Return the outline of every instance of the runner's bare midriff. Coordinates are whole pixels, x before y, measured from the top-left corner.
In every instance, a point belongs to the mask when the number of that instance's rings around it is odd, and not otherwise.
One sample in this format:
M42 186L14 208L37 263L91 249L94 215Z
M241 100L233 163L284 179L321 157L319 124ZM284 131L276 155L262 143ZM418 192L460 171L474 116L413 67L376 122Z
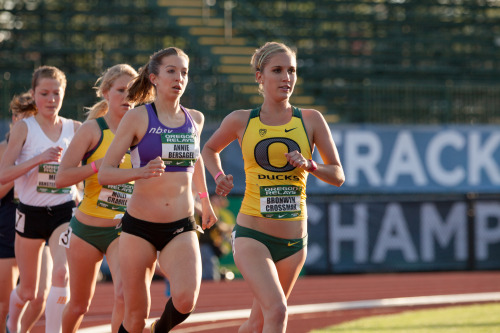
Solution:
M194 214L193 207L194 207L192 189L191 185L192 181L192 174L187 172L167 172L160 176L155 178L135 180L134 191L127 208L128 213L136 218L152 222L161 222L159 223L172 222Z
M247 215L245 214L239 213L237 217L237 224L249 228L262 232L275 237L290 239L294 239L301 238L307 235L307 221L305 220L296 221L272 219Z

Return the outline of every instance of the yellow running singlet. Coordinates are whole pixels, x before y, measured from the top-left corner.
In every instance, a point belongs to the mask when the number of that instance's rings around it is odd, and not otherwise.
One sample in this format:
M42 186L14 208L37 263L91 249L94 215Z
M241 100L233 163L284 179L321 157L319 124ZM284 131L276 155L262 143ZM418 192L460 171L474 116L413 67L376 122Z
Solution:
M83 200L77 208L82 212L88 215L101 218L112 219L118 214L125 212L127 203L133 191L133 182L120 185L110 185L102 186L98 183L97 174L94 174L85 179L84 193ZM104 157L106 152L114 137L114 133L109 128L103 117L96 119L101 131L101 138L97 146L91 151L87 153L82 163L84 165L89 164L94 161ZM124 162L120 164L119 168L132 168L129 152L125 156Z
M300 168L296 168L288 163L284 154L297 150L307 159L311 159L312 155L311 148L302 118L302 113L300 109L292 107L293 115L289 123L278 126L270 126L262 123L259 116L260 107L251 111L250 117L242 139L241 145L246 177L246 189L240 212L248 215L275 219L296 220L302 220L307 218L306 203L306 184L308 172Z

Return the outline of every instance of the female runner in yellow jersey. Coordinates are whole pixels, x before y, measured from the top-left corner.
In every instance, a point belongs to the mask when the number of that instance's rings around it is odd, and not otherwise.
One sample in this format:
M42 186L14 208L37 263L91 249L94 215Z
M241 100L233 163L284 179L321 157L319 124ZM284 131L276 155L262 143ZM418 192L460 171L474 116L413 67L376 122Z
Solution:
M250 317L240 328L238 332L285 332L287 321L287 300L305 262L307 239L306 182L309 173L332 185L341 186L345 178L336 147L327 124L320 112L312 109L298 109L289 103L296 81L296 54L288 47L282 43L268 42L254 53L251 61L264 101L261 106L253 110L237 110L228 115L203 148L202 154L206 167L214 177L217 185L216 192L220 195L227 195L233 187L233 176L223 174L219 153L231 142L237 138L242 150L246 179L245 194L233 233L233 250L235 262L254 294L254 300ZM312 151L317 147L324 164L318 164L312 160Z
M120 219L115 215L124 212L134 184L125 184L113 187L103 187L98 183L97 173L122 118L133 105L127 100L128 86L138 73L128 64L119 64L109 68L98 81L97 95L103 99L90 108L87 119L76 134L63 159L56 176L56 186L63 187L85 180L83 199L71 220L66 234L62 242L66 248L69 269L71 297L64 310L62 320L62 333L76 332L89 308L94 292L100 266L105 254L112 274L115 300L111 318L112 333L116 333L123 319L124 305L121 277L118 256L118 243L121 230ZM130 157L127 153L120 164L120 168L131 168Z

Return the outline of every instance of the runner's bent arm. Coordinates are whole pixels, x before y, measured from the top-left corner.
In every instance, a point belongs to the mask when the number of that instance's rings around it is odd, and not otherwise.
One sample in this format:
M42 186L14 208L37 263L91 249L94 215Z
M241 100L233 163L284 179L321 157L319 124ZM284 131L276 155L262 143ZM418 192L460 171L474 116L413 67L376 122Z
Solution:
M128 111L122 119L113 140L108 149L99 169L98 180L101 185L114 185L127 183L133 180L160 176L163 174L165 166L160 156L155 159L150 161L146 166L140 168L122 169L118 168L123 157L131 146L139 141L138 138L144 136L148 122L147 113L143 111L145 107L141 107Z
M94 172L91 165L81 165L82 160L87 152L91 150L95 144L97 135L100 135L100 131L95 119L84 123L75 134L75 135L65 153L57 172L55 181L58 188L65 187L75 184L84 180L93 174ZM102 160L99 160L95 162L98 169Z
M202 151L202 154L206 168L214 178L221 170L223 173L223 170L220 158L220 152L232 142L237 139L240 142L249 116L249 110L237 110L225 117L220 126L212 135L205 145ZM219 185L224 186L224 190L228 191L234 187L232 180L232 175L228 175L225 177L219 176L216 181L219 190ZM222 180L224 183L220 184Z
M200 156L194 167L193 178L193 183L198 193L203 193L207 192L205 168L202 156ZM202 216L202 228L204 229L209 228L217 222L217 218L214 212L210 201L209 196L205 197L200 200L202 207L201 218ZM201 133L203 128L204 122L204 116L201 112L194 110L190 110L190 114L195 122L198 130L198 137L201 137Z
M345 175L340 160L338 152L327 123L319 111L313 110L304 110L304 112L306 127L312 128L313 134L312 145L317 147L323 161L323 165L318 163L318 167L312 174L316 177L329 184L339 187L345 182ZM306 166L309 168L310 164Z
M30 159L19 164L15 164L16 159L18 158L21 152L28 133L27 125L22 121L20 121L15 124L10 133L9 143L0 163L0 183L5 184L13 181L23 175L27 173L32 169L40 164L50 162L59 162L62 149L62 147L53 147L49 148L40 154Z

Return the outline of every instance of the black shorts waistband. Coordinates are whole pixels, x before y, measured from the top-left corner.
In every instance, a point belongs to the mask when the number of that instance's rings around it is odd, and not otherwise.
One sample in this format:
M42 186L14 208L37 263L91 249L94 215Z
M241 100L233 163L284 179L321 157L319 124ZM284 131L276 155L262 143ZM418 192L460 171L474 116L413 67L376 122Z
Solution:
M190 216L171 222L161 222L159 223L155 222L151 222L139 219L131 215L126 211L122 220L124 219L134 223L139 223L147 228L147 229L152 230L164 228L170 229L171 228L181 227L188 223L196 224L196 220L195 220L194 216Z
M62 204L57 205L53 206L33 206L24 204L21 202L19 202L18 207L21 211L40 212L50 212L68 209L68 208L72 208L76 207L75 202L71 200Z

